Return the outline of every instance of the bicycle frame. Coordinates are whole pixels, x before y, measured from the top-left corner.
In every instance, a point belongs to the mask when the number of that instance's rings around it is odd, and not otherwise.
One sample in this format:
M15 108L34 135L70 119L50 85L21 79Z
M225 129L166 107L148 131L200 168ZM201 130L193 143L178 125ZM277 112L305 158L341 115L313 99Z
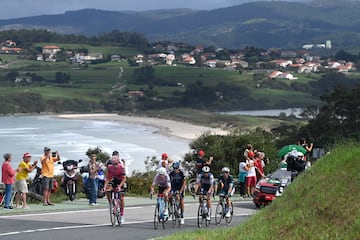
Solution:
M175 191L172 195L171 197L171 201L169 201L169 214L170 214L172 219L173 227L176 228L177 224L180 226L181 212L181 194L179 191Z
M112 226L115 227L117 222L120 227L121 224L121 217L122 219L121 212L121 208L122 200L121 196L125 193L121 191L112 190L111 193L111 201L109 205L110 211L110 218Z
M164 215L165 207L165 205L164 194L158 194L157 197L157 202L155 207L154 222L154 229L157 229L160 222L162 223L163 228L165 228L165 223L167 222L168 218L168 217Z
M208 213L211 217L211 207L209 210L207 206L207 201L210 196L209 196L205 194L200 194L199 201L198 214L197 219L198 223L198 226L200 229L205 221L205 226L209 226L211 220L208 220L207 217Z

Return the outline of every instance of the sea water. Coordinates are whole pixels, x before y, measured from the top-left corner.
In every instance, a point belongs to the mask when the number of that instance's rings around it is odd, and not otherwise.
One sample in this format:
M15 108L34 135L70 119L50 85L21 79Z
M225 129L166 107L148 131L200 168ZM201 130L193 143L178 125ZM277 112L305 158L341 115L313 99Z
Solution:
M120 122L85 120L63 119L40 115L38 116L16 116L0 117L0 148L1 158L4 153L10 153L14 156L11 164L15 169L22 159L22 155L26 152L32 153L32 161L41 157L45 145L54 151L58 150L62 160L71 159L83 159L82 165L88 163L88 158L85 154L89 148L99 147L110 155L114 150L118 150L121 158L126 160L127 168L127 172L131 174L134 170L142 172L146 170L144 161L149 157L156 157L160 159L162 153L166 152L170 157L176 161L182 160L185 154L190 151L189 146L189 140L164 136L160 134L158 129L153 127L137 124ZM59 174L61 170L61 165L56 165L55 174Z

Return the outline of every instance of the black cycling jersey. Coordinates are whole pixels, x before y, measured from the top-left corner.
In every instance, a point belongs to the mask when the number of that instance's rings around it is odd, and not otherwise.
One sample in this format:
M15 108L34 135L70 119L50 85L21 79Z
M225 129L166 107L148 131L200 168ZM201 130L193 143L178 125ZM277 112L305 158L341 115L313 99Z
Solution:
M180 170L178 173L174 171L170 172L169 177L170 175L171 189L173 191L180 190L185 180L185 176L183 172L183 171Z

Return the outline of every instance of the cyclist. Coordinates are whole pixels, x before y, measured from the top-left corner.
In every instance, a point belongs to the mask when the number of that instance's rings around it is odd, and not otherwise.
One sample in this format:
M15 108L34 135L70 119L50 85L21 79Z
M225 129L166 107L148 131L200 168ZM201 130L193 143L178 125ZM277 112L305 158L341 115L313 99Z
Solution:
M230 169L227 167L223 167L222 169L222 173L219 177L218 179L218 183L220 187L220 195L224 195L226 200L227 211L225 217L230 217L231 215L231 210L228 208L231 206L231 202L230 198L233 194L235 189L234 186L234 180L232 175L230 175Z
M157 185L158 189L158 194L164 194L164 198L165 206L164 215L168 215L168 209L167 205L168 201L168 196L171 189L170 178L167 172L166 168L162 167L158 169L158 174L154 177L153 182L151 186L150 193L152 196L154 193L154 189Z
M104 182L104 187L106 191L106 195L109 203L110 205L111 199L111 192L112 190L117 188L117 190L122 192L124 193L124 185L126 181L126 175L124 166L120 163L120 159L118 158L113 158L112 160L112 164L108 166L106 173L105 184ZM121 221L121 223L124 223L124 195L125 194L120 194L121 199L120 214L122 216Z
M210 173L210 167L208 166L204 166L202 169L202 171L197 177L195 188L195 192L198 192L199 189L199 200L200 202L203 195L207 195L207 206L209 210L211 209L211 199L210 197L214 189L214 177L212 173ZM210 211L208 211L207 220L209 221L211 217L210 212Z
M185 176L182 170L180 170L180 163L178 162L174 162L172 165L173 169L174 170L169 173L171 185L171 192L169 198L170 199L175 191L179 191L180 193L180 201L181 213L181 217L180 224L184 224L184 216L183 218L184 210L184 192L186 184Z

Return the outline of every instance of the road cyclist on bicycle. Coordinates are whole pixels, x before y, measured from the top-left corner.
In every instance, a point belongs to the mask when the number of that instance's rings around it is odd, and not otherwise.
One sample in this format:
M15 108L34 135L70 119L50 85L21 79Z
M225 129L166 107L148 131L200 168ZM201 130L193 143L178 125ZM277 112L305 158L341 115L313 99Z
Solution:
M223 195L226 200L226 213L225 217L227 217L227 218L231 216L231 211L232 211L229 206L231 206L231 202L230 198L233 194L235 189L234 186L234 180L232 175L230 175L230 169L227 167L223 167L222 169L222 173L219 177L218 180L218 184L220 188L219 191L221 197Z
M181 217L180 224L183 225L184 223L184 191L186 186L186 182L184 173L180 168L180 163L175 161L172 165L173 169L174 170L169 173L171 185L171 190L169 198L170 200L172 197L176 197L178 196L173 196L176 191L179 191L180 195L180 199Z
M124 166L120 163L120 159L118 158L113 158L112 160L112 164L108 166L106 173L104 187L104 191L106 191L106 194L109 204L111 204L111 192L115 189L120 192L123 194L120 194L121 203L120 207L121 223L124 223L124 195L125 189L124 191L124 186L126 182L126 175Z
M210 221L211 217L211 200L210 196L212 195L214 188L214 177L213 175L210 171L210 167L208 166L204 166L201 173L199 174L198 174L195 187L195 193L199 193L199 201L201 202L203 195L207 195L207 208L209 209L207 217L207 220Z
M160 167L156 176L154 177L153 182L150 188L150 194L151 196L154 195L154 191L155 187L158 187L158 194L163 194L164 196L165 205L164 212L164 216L168 216L168 198L171 187L170 178L165 167Z

